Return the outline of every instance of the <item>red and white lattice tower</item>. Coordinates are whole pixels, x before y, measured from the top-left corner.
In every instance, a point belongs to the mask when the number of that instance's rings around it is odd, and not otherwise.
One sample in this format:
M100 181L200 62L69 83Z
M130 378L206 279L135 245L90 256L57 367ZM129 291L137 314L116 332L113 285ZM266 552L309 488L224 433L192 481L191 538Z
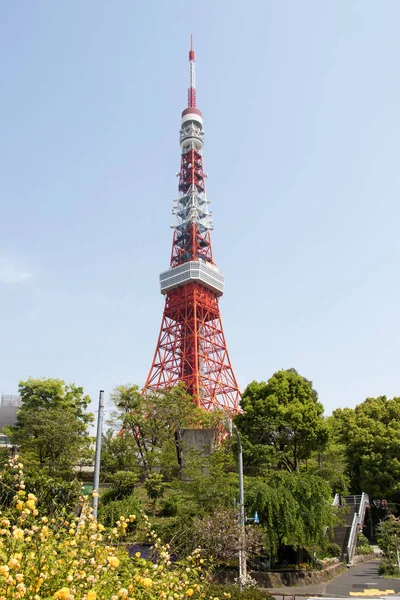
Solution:
M191 44L189 55L189 74L188 107L182 113L180 140L182 152L179 176L179 196L174 202L173 213L176 217L169 270L160 274L161 293L165 295L165 306L161 327L153 362L143 390L160 391L183 382L188 392L197 404L207 410L221 409L232 414L239 411L240 392L230 361L220 316L219 299L224 289L224 277L215 264L213 258L210 233L212 229L211 216L205 188L205 176L203 168L203 123L202 114L196 105L195 62L194 52Z

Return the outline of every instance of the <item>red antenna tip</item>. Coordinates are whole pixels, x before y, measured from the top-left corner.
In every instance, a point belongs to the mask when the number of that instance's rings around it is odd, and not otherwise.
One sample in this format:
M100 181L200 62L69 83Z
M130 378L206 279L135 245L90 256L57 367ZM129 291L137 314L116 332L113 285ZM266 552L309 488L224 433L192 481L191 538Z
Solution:
M190 46L189 57L189 61L194 61L194 55L193 44L192 33L190 36Z

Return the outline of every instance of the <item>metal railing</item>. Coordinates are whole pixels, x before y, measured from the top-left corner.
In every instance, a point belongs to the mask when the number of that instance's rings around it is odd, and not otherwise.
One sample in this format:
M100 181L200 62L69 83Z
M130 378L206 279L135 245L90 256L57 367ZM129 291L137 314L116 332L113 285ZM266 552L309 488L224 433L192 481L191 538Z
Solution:
M351 495L342 497L343 502L350 505L356 505L361 503L362 497L364 494L360 495Z
M369 505L369 498L368 494L362 493L362 496L350 496L345 498L347 504L359 504L358 513L355 513L354 515L347 546L347 562L351 564L353 557L357 542L357 536L359 531L363 525L366 509ZM353 498L354 500L349 502L348 499ZM355 501L356 498L359 501Z

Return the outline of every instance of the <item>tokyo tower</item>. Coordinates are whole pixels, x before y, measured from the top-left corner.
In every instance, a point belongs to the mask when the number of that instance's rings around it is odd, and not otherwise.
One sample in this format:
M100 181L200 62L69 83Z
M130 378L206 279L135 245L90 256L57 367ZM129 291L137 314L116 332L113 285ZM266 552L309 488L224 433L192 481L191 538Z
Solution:
M191 42L189 54L189 75L188 106L182 113L180 134L181 164L179 175L178 197L174 200L173 213L176 219L175 224L171 226L174 230L169 269L160 274L161 293L165 296L165 305L160 332L151 368L143 391L161 391L182 382L196 404L208 410L221 409L231 414L239 412L240 391L231 364L227 348L220 315L219 300L224 290L224 277L215 264L213 258L210 232L213 228L205 186L205 174L203 168L203 123L202 114L196 105L195 56Z

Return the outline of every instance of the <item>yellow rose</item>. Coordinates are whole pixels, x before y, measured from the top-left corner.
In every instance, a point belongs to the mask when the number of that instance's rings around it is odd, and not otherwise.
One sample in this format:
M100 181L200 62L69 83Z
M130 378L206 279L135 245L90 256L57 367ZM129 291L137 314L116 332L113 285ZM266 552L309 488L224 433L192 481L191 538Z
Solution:
M141 554L139 551L135 553L135 556L138 558L140 558Z
M23 540L24 538L24 533L22 529L17 528L13 531L13 535L14 539L19 540Z
M94 591L89 591L87 594L86 599L89 600L96 600L97 598L97 593Z
M24 504L23 502L19 500L16 505L16 507L18 511L22 511Z
M9 560L8 565L8 566L11 570L19 565L19 561L14 557L13 557Z
M8 565L3 565L1 566L0 567L0 575L7 575L9 570L9 569Z
M152 586L153 584L153 583L152 579L148 578L143 578L141 583L142 583L145 588L148 588Z
M30 498L27 502L26 500L26 505L31 511L35 510L35 500L31 499Z
M117 568L120 564L120 560L115 556L109 556L108 555L107 560L109 564L112 568Z
M70 589L66 587L61 588L61 589L54 593L53 598L59 600L68 600L70 596Z
M186 593L186 597L187 596L189 597L193 595L194 591L192 588L188 588L190 589L187 589Z
M132 522L136 519L136 516L134 515L129 515L129 521Z

